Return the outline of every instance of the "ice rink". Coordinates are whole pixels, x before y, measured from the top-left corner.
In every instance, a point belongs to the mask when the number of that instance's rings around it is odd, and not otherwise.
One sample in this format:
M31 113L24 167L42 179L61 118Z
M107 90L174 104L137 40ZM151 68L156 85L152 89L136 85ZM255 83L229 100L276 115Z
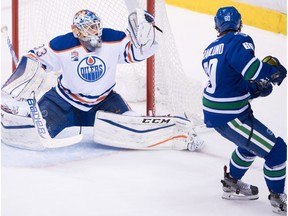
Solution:
M60 149L48 150L44 152L37 152L13 148L2 143L1 148L2 171L1 212L3 216L130 216L223 216L230 215L237 216L274 215L267 197L268 193L262 172L263 160L258 158L247 173L243 180L259 187L261 197L255 201L229 201L221 199L222 187L220 181L223 176L223 166L229 163L230 156L235 146L222 138L212 130L204 130L199 134L206 143L205 148L200 152L172 151L147 151L121 150L103 146L92 142L92 129L84 129L84 141L80 144ZM202 53L206 46L216 38L213 17L170 6L167 6L167 11L179 54L184 70L190 78L200 80L204 85L206 78L201 66ZM268 126L278 136L283 137L287 142L287 79L280 87L275 86L274 91L269 97L251 101L255 116ZM246 26L244 22L243 32L249 34L254 40L256 47L256 55L261 59L267 55L276 56L286 67L287 52L287 37L273 33ZM2 37L1 44L1 74L9 73L11 69L11 58L6 43ZM131 107L137 111L144 114L145 104L130 103ZM5 24L3 17L7 11L2 9L2 24Z

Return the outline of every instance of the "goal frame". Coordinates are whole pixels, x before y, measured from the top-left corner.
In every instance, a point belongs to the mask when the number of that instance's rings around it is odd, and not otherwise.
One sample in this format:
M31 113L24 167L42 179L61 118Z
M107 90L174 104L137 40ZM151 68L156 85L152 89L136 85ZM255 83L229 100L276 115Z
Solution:
M154 95L155 89L154 79L155 75L154 74L155 56L151 56L151 57L147 59L146 64L146 115L150 116L154 116L155 114L155 93ZM21 0L12 0L12 42L16 56L19 60L19 6L19 1ZM153 15L155 15L155 0L147 0L147 11ZM12 72L15 71L16 67L13 63L13 60L12 62Z

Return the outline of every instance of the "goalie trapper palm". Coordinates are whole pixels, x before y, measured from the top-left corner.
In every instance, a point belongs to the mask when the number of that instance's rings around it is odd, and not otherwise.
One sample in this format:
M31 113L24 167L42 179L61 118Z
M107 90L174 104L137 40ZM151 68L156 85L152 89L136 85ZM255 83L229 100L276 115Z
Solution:
M128 26L127 30L130 36L132 42L134 46L138 49L145 49L151 47L155 40L155 39L154 19L153 15L142 9L137 9L128 16Z
M221 182L223 186L223 190L224 192L222 196L223 199L236 200L255 200L259 198L258 191L258 187L244 183L243 181L235 179L227 172L227 166L224 166L224 179L221 180Z

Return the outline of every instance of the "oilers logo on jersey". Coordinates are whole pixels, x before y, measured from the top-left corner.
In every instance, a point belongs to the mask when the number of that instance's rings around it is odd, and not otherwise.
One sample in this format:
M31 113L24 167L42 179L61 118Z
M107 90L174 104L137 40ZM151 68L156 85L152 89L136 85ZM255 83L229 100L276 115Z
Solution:
M104 62L100 58L93 56L89 56L81 60L77 68L77 72L80 78L88 82L94 82L98 80L105 74L106 70L106 66Z

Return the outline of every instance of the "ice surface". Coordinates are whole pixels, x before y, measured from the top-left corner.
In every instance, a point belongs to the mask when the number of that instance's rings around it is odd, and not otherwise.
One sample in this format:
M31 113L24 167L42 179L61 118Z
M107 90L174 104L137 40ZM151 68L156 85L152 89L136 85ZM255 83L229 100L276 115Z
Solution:
M220 180L223 174L223 166L228 163L231 154L235 147L217 134L212 130L201 131L200 135L206 141L206 145L202 152L166 151L145 151L123 150L102 146L92 142L92 129L84 129L85 137L83 142L74 146L42 152L36 152L18 149L2 144L2 203L1 210L3 216L131 216L224 216L229 215L238 216L273 215L271 206L267 198L268 194L262 173L263 159L257 158L243 180L259 187L260 193L259 201L229 201L221 199L222 190ZM201 67L202 52L207 45L217 37L214 28L213 17L170 6L167 6L171 26L174 32L178 50L185 71L192 78L205 83L206 78ZM287 139L287 105L286 80L280 87L276 87L271 97L256 100L252 102L255 116L264 122L277 135ZM287 52L286 36L276 34L245 26L243 31L253 37L256 47L256 53L259 58L269 55L276 55L286 67ZM2 38L1 71L11 71L11 58L5 42ZM132 108L144 114L145 104L131 104ZM2 18L8 11L2 8ZM9 20L2 19L2 25Z

